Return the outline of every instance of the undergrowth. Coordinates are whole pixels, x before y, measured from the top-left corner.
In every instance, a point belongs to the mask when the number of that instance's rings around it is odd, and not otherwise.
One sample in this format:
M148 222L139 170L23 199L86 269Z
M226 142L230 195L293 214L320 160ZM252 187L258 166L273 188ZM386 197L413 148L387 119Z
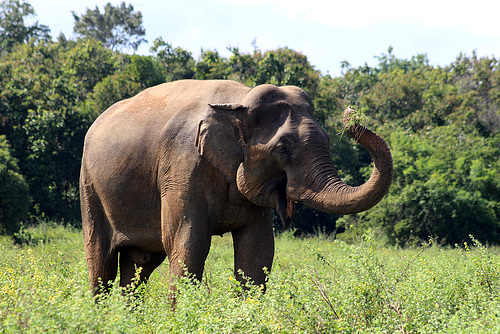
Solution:
M473 333L496 332L500 330L499 280L500 260L498 249L485 247L471 236L470 242L454 248L442 248L430 242L416 248L404 249L381 246L369 232L358 244L348 244L325 237L295 239L287 232L277 237L275 262L271 271L266 293L252 286L244 292L234 278L232 267L232 241L230 235L213 238L213 243L202 282L194 285L185 277L178 285L177 300L174 311L169 298L168 281L168 267L166 263L154 272L148 284L137 289L135 295L128 289L113 288L109 296L96 303L89 291L85 259L80 232L55 226L23 231L42 241L14 245L7 237L0 237L0 324L3 333L69 332L74 333L366 333L453 333L462 332Z

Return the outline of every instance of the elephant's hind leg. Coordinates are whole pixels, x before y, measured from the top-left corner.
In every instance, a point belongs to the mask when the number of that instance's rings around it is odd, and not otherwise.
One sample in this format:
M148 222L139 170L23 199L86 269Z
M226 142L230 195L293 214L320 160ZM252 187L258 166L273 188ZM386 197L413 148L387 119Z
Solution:
M118 260L118 256L116 250L103 250L95 245L90 246L86 246L87 262L91 287L94 294L105 293L108 291L117 274Z
M93 190L92 186L86 182L82 172L82 177L80 185L80 194L82 213L82 225L84 246L89 273L90 283L93 293L98 294L102 292L107 292L110 287L109 282L114 280L117 274L118 260L118 254L111 242L112 237L108 220L98 197Z
M124 287L131 284L136 275L136 270L140 267L140 270L137 282L133 282L137 285L147 282L147 281L154 270L163 262L166 257L166 253L162 251L153 253L145 251L135 247L127 247L120 249L120 286Z

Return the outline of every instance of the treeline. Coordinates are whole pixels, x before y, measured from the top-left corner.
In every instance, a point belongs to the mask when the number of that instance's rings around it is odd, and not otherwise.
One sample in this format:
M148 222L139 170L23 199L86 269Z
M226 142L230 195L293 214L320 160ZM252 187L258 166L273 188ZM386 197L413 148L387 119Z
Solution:
M338 217L321 213L303 206L298 207L294 221L298 233L321 232L336 233L339 238L354 239L368 229L376 230L392 244L406 245L436 236L443 245L468 241L470 233L483 242L498 243L500 231L500 65L496 58L461 55L447 67L430 66L426 55L419 54L409 59L396 58L391 48L379 57L377 66L351 67L348 62L342 63L342 75L337 77L322 74L311 65L303 54L287 48L263 52L255 45L252 53L243 53L237 48L229 48L232 55L226 59L215 50L203 50L197 59L188 51L158 38L152 44L150 56L131 55L122 50L132 50L145 41L141 15L130 5L106 6L102 14L97 8L80 15L74 13L76 38L69 39L62 35L53 41L48 28L38 23L26 27L24 19L34 15L33 8L23 0L4 0L0 9L0 210L0 233L15 234L22 224L51 220L79 225L78 178L84 134L95 118L113 103L159 83L182 79L233 79L250 86L268 83L279 85L297 85L308 92L314 104L317 118L330 134L332 158L346 182L353 185L363 183L372 169L369 153L345 136L340 136L342 111L350 104L370 117L368 126L379 133L390 145L394 159L394 181L388 196L374 208L358 215Z

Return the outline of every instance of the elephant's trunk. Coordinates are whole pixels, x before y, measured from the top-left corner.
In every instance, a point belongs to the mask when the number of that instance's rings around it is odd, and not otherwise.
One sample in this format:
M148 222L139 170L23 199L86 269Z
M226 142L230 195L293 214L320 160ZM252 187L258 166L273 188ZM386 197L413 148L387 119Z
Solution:
M334 214L352 214L367 210L377 204L388 192L393 176L393 170L392 157L388 146L380 136L360 125L355 125L347 128L347 132L358 142L370 152L374 162L374 168L368 181L362 185L355 187L345 184L340 178L328 154L316 152L309 162L306 158L303 163L307 165L311 173L305 173L304 177L298 177L298 181L289 177L287 190L289 198L295 201L299 201L318 210ZM349 115L350 110L346 109L345 117Z

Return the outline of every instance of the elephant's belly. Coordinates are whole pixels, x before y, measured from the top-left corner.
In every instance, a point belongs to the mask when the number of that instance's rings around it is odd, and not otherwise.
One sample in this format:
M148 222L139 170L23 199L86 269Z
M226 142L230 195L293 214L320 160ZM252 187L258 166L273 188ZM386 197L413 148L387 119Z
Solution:
M132 207L132 210L124 210L117 214L110 213L110 222L113 229L113 244L117 247L134 246L147 251L154 252L162 251L163 249L161 227L159 210L142 210L136 207Z
M134 230L136 231L115 231L114 238L113 242L116 247L134 247L150 252L157 252L164 251L164 247L162 243L161 236L161 231L151 230L146 230L140 231Z
M251 205L247 206L243 205L235 205L227 202L223 209L223 213L222 218L218 223L213 226L212 235L221 235L225 233L240 229L244 227L255 223L267 217L266 213L272 209Z

